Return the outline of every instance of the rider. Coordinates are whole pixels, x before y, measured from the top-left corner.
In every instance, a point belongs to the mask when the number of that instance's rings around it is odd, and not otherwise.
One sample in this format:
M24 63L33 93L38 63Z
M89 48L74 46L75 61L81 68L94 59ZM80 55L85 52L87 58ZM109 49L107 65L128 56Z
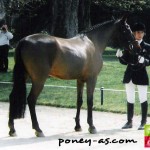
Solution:
M147 43L143 41L143 38L145 34L146 30L145 26L144 24L139 22L140 23L135 23L132 30L136 40L140 45L141 47L141 51L137 53L138 52L135 53L128 50L124 50L123 52L119 50L117 51L116 55L118 58L121 64L127 65L127 67L124 75L123 82L125 85L127 100L127 120L126 124L121 128L124 129L132 128L132 120L134 112L135 92L135 86L137 86L139 98L141 105L141 123L138 129L139 130L143 130L147 120L148 103L147 100L147 91L149 83L148 75L145 67L150 65L150 44Z

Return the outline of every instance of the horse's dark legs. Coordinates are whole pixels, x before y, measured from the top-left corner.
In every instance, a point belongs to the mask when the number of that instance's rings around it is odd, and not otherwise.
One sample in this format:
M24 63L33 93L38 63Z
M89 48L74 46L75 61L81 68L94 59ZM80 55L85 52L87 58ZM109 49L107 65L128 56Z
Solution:
M14 127L14 119L9 118L8 125L10 129L9 134L11 136L16 136L16 131Z
M77 80L77 111L75 121L76 122L75 131L81 131L82 130L80 124L80 111L83 101L82 96L83 92L84 82L83 82L79 80Z
M95 87L96 81L98 79L94 78L90 78L87 82L87 102L88 114L87 121L89 125L89 132L93 134L96 133L96 129L93 123L92 109L93 107L93 95Z
M32 128L36 130L35 134L36 134L37 137L41 137L45 135L43 133L39 126L37 119L35 108L36 102L39 95L43 88L44 84L42 83L43 84L37 83L36 84L34 83L33 82L32 87L30 93L27 99L28 103L31 116L32 124Z

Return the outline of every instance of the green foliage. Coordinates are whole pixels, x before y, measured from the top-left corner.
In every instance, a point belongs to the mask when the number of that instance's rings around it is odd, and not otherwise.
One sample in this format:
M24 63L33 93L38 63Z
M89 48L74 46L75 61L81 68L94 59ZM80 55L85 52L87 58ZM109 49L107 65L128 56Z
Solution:
M31 13L34 17L36 15L36 11L43 5L46 4L47 0L14 0L12 1L10 0L8 5L8 3L5 3L5 6L7 15L11 15L10 16L13 14L14 15L18 15L18 14L20 15L25 13L25 12L31 16Z
M135 11L139 10L137 11L141 10L140 11L145 9L146 8L150 8L150 1L148 0L93 0L93 2L99 5L107 5L105 6L116 8L122 10Z

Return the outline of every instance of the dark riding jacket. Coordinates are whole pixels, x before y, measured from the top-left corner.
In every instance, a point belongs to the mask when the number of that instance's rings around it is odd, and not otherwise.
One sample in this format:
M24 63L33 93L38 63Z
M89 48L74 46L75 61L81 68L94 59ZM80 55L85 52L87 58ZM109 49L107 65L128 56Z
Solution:
M149 85L149 80L146 68L146 66L149 66L150 64L150 44L146 43L143 40L140 45L142 49L140 53L135 55L136 54L131 54L131 52L127 50L124 50L123 55L123 56L119 58L120 63L124 65L128 65L127 66L126 70L124 74L123 83L129 83L131 79L133 83L137 85ZM144 57L144 63L140 63L138 62L140 58L137 57L142 56Z

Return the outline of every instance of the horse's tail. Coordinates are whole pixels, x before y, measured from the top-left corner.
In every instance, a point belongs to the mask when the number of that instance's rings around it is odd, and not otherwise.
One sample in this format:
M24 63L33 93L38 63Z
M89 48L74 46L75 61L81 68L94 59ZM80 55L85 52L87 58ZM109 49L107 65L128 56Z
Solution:
M20 42L17 47L15 53L15 65L13 71L13 88L9 96L10 107L9 108L9 116L11 119L24 118L25 111L26 105L26 86L25 79L26 81L25 72L26 74L25 67L23 61L21 57L21 51L23 44L24 43Z

